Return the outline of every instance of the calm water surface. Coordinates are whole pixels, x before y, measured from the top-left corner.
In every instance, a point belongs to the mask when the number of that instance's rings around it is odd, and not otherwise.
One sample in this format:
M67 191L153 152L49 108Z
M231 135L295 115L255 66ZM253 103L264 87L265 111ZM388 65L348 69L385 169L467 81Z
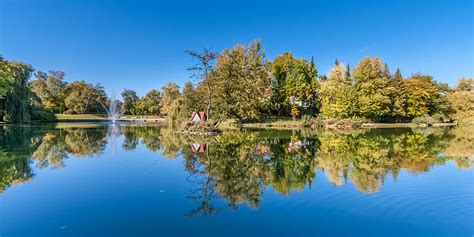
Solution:
M81 123L26 126L0 126L0 236L139 236L143 235L164 236L172 235L189 236L436 236L472 236L474 232L474 183L472 167L474 163L474 128L378 129L347 132L309 131L227 131L215 137L191 137L177 136L167 128L158 126L92 124Z

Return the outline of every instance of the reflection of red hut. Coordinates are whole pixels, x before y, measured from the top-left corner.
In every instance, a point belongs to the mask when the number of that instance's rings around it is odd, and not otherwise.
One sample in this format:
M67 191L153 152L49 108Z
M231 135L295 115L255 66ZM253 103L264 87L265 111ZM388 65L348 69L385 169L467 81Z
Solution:
M197 112L193 112L192 115L191 119L194 123L195 122L207 121L207 117L205 112L201 111Z
M191 144L190 147L191 147L191 151L194 153L201 153L205 152L206 146L205 144Z
M291 139L290 143L288 145L288 149L287 147L288 152L295 152L299 150L303 147L304 143L300 140L299 140L297 136L292 136Z

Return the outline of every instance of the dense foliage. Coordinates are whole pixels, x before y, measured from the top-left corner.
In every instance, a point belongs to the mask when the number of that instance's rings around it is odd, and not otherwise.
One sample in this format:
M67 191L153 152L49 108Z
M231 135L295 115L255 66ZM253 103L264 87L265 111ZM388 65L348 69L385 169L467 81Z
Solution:
M229 49L224 49L220 54L206 48L202 52L186 51L197 63L188 68L194 81L186 83L182 89L172 81L159 89L150 90L143 98L133 90L124 89L122 93L121 111L123 115L141 115L164 116L180 121L189 120L191 113L195 111L205 111L211 123L216 126L224 120L231 119L240 122L278 116L298 118L303 116L307 118L316 117L328 120L351 120L381 122L448 122L473 123L473 79L461 79L456 87L450 89L447 84L437 82L429 75L415 74L405 79L398 68L394 74L390 73L388 65L376 57L365 57L352 69L338 60L327 75L319 75L313 59L296 58L290 51L277 56L271 63L266 57L260 41L253 41L247 46L239 44ZM1 121L14 123L18 123L51 118L52 113L82 114L86 113L105 114L104 108L110 101L101 85L93 85L83 81L65 82L65 73L60 71L36 72L34 80L29 81L34 70L31 66L20 62L13 62L0 58L0 109Z
M0 122L21 123L28 122L32 119L42 120L43 119L51 118L51 114L44 110L43 106L34 92L33 93L29 86L29 79L34 69L30 65L19 62L5 60L4 58L0 56Z
M377 122L408 122L415 118L427 117L435 122L447 122L451 121L468 122L467 117L472 114L473 102L469 96L460 96L472 93L469 89L450 89L447 84L437 82L429 75L415 74L405 79L398 68L394 74L390 73L388 65L376 57L364 57L351 71L349 65L345 65L337 60L328 75L319 75L313 59L309 62L305 59L295 57L288 51L277 57L271 63L265 59L260 42L256 41L247 46L237 45L231 49L227 49L217 56L215 63L209 62L214 54L208 50L199 53L193 52L192 56L200 62L196 68L206 68L206 74L200 74L195 88L191 84L187 86L186 99L180 97L179 102L174 104L182 109L174 109L177 115L172 118L188 118L191 110L213 111L208 116L215 123L230 118L242 123L251 119L260 119L269 116L311 116L329 119L352 119ZM463 79L464 88L470 88L464 85L473 79ZM207 59L204 64L202 58Z

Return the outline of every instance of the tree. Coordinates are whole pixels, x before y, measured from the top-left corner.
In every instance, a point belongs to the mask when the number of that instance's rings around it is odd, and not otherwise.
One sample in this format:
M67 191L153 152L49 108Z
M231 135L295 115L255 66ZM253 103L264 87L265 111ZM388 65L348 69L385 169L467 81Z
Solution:
M348 63L346 68L345 75L345 79L348 83L352 84L352 77L350 71L350 67Z
M352 76L354 77L357 102L357 114L362 117L371 118L378 120L386 116L390 115L390 103L391 105L390 95L395 88L389 87L389 79L387 76L388 72L388 68L383 67L380 59L378 58L364 57L353 70Z
M386 78L390 78L391 77L389 68L387 63L385 63L382 69L382 77Z
M121 95L123 99L123 103L121 107L121 113L125 115L134 115L136 111L135 110L136 103L139 99L135 91L128 89L124 89Z
M199 62L193 66L187 69L192 72L192 77L198 80L200 85L206 88L206 100L207 104L206 113L209 118L211 116L212 98L212 84L209 82L211 81L208 77L214 68L215 60L218 54L210 49L204 48L201 53L195 51L187 50L186 53L190 56L196 59Z
M238 45L231 49L224 50L218 58L216 66L209 78L211 83L214 87L213 96L216 106L216 114L219 114L218 123L226 118L234 118L240 121L246 119L257 118L268 104L271 92L270 91L271 76L270 71L270 63L265 60L265 54L262 50L260 41L254 41L248 46Z
M29 122L31 117L31 99L33 98L33 94L28 86L28 81L33 71L32 66L21 62L10 62L0 57L0 105L1 119L6 122L13 123L20 123Z
M195 90L192 83L190 82L186 82L182 92L181 97L183 101L183 105L181 110L182 112L182 118L190 118L192 113L193 112L199 110L199 106L198 98L196 98Z
M286 81L284 88L286 95L285 102L288 103L291 99L299 107L306 108L314 108L316 104L317 99L317 95L318 85L316 77L315 70L311 68L310 64L308 64L306 60L302 59L295 59L287 76Z
M65 73L60 71L49 71L49 75L41 71L35 72L36 80L30 81L30 86L32 90L40 99L45 108L57 113L62 113L65 109L65 93L67 84L64 80Z
M454 110L454 118L458 123L463 124L474 124L474 78L461 78L456 86L447 94L447 98L452 106Z
M434 98L438 96L439 90L434 82L432 77L427 75L415 74L410 77L404 82L403 86L403 90L405 94L406 98L406 105L405 112L406 116L411 118L427 114L432 115L436 112L432 110L437 106L433 104Z
M67 109L66 113L76 114L93 113L103 113L103 107L101 103L104 105L108 103L108 99L103 87L99 84L95 86L84 81L75 81L68 84L66 88L66 93L65 104L68 109Z
M148 115L152 115L156 116L160 114L162 96L161 91L154 89L150 91L141 99L144 114Z
M178 85L174 83L170 82L163 87L162 88L163 93L162 98L161 114L164 115L168 115L168 114L173 103L179 96L180 94L180 89Z
M347 80L347 75L346 70L343 64L339 63L332 68L326 80L322 81L319 92L319 98L321 105L321 114L326 117L337 118L347 118L353 115L354 95L354 89L352 84L350 80Z
M272 85L272 96L271 100L272 106L279 114L288 113L291 104L308 109L312 112L315 112L317 105L317 91L319 87L319 84L317 80L317 70L314 64L314 59L312 58L310 64L304 59L295 59L289 51L276 57L272 65L272 72L273 76Z
M455 91L465 91L469 92L474 91L474 78L460 78L458 81L458 83L454 88Z
M276 110L279 115L281 115L285 112L285 108L289 106L284 102L287 101L285 88L286 82L287 77L294 59L290 52L286 52L281 55L277 56L274 60L272 64L272 73L273 77L272 82L272 92L271 103L272 107Z
M391 115L394 119L395 121L399 121L404 117L406 116L405 108L406 106L406 94L403 88L404 88L404 79L401 73L399 68L398 67L394 75L390 77L389 84L390 87L394 88L394 89L390 95L390 100L392 101L390 110L391 110L390 116Z
M11 88L9 76L9 69L8 71L9 62L6 60L0 55L0 100L3 100Z

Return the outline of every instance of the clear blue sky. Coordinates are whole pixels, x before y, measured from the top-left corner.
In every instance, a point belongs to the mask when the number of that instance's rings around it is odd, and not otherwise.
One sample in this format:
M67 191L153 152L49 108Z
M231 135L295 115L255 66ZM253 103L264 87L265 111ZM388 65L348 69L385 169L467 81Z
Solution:
M203 47L211 47L218 51L238 43L247 43L254 39L261 39L269 60L286 51L292 51L295 56L310 59L313 55L320 73L327 73L336 58L353 66L364 56L378 56L389 65L392 71L400 67L404 76L419 72L433 75L435 79L453 85L460 76L472 77L474 68L473 57L473 1L414 1L258 1L78 1L50 1L0 0L0 52L5 58L23 61L33 65L35 69L44 71L52 69L66 72L67 81L83 80L104 85L108 93L114 90L118 93L124 88L134 89L141 95L153 88L159 88L171 80L181 85L190 78L186 69L193 61L182 52L187 49L199 50Z

